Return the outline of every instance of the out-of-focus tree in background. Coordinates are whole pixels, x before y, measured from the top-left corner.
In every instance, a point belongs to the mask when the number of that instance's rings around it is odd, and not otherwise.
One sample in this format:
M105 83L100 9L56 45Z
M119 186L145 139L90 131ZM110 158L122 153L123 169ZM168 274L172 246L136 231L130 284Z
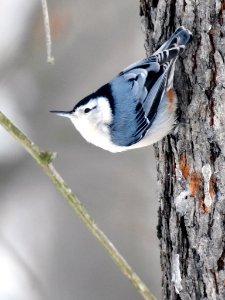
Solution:
M48 1L53 42L54 66L47 65L41 1L11 0L2 0L0 4L0 109L8 116L42 148L58 152L59 156L55 162L62 175L85 204L98 223L114 242L141 277L156 295L160 294L160 281L158 243L156 236L157 202L155 194L155 166L151 147L120 154L110 154L89 144L81 138L68 121L48 114L50 109L70 109L80 99L109 80L123 68L135 61L145 56L144 42L139 15L139 3L134 0L113 1L87 0ZM135 299L141 298L117 269L104 251L74 215L69 207L27 154L0 127L0 300L64 300L77 299L81 300L96 299L100 300Z

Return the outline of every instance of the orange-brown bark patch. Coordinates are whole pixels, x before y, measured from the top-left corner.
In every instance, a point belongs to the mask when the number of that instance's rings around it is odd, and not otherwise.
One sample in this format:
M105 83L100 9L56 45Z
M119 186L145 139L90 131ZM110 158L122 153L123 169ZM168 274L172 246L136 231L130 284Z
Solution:
M215 177L213 175L210 177L209 186L209 192L212 199L212 201L215 197Z
M185 153L182 153L179 158L179 167L181 171L183 177L186 179L189 177L189 167L187 163L187 159Z
M198 200L199 208L201 209L203 213L209 213L210 210L208 206L205 205L203 196L200 196Z
M197 195L200 190L201 185L202 181L202 178L200 174L196 172L192 172L190 176L189 182L189 186L191 194L191 196L193 196Z

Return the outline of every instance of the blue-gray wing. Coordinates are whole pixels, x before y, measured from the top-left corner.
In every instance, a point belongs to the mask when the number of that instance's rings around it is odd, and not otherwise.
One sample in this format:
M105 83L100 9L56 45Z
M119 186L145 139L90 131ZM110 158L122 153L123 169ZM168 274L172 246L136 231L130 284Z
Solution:
M154 120L157 112L158 106L161 101L165 91L166 90L167 76L166 68L170 68L168 64L159 68L158 72L153 72L149 73L144 69L138 68L117 77L111 83L111 88L114 101L114 110L113 122L110 127L111 131L111 138L114 143L121 146L129 146L136 143L142 139Z
M111 138L114 143L121 146L129 146L138 142L143 138L153 122L157 113L157 110L166 90L171 62L166 62L161 65L154 58L154 65L158 64L154 70L145 64L136 68L134 68L121 74L111 82L111 87L115 105L114 121L111 125Z
M115 104L115 111L113 121L111 125L111 134L112 140L115 144L123 146L128 146L136 143L143 138L155 119L159 105L163 98L166 91L170 89L172 86L174 71L174 65L179 54L183 52L190 37L190 32L180 26L175 32L169 40L160 47L161 48L151 56L132 65L122 71L115 79L111 81L111 89Z

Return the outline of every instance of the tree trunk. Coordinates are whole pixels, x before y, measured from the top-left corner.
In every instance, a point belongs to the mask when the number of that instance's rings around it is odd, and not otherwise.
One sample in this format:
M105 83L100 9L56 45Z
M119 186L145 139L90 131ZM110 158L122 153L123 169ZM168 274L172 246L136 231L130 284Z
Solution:
M178 26L182 25L192 31L193 39L187 49L177 63L174 84L179 100L179 123L174 132L155 145L155 154L157 161L158 181L160 185L160 198L158 236L160 240L162 276L162 298L166 300L173 299L225 299L225 273L224 269L225 249L225 110L225 29L224 22L225 0L140 0L141 6L140 12L143 19L146 32L146 48L148 55L165 41Z

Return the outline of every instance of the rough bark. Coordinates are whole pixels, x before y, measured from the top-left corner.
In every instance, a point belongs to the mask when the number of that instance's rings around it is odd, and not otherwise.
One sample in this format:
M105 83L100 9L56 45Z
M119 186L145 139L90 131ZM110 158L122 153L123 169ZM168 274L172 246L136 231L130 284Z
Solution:
M143 19L146 35L146 49L148 54L152 53L178 26L183 25L193 32L193 39L189 46L177 63L175 85L179 101L179 118L180 124L174 132L155 145L155 153L157 161L158 181L160 185L160 198L158 236L160 240L162 275L162 298L167 300L172 299L225 299L225 273L224 269L225 249L225 63L225 1L213 0L140 0L141 6L140 13Z

